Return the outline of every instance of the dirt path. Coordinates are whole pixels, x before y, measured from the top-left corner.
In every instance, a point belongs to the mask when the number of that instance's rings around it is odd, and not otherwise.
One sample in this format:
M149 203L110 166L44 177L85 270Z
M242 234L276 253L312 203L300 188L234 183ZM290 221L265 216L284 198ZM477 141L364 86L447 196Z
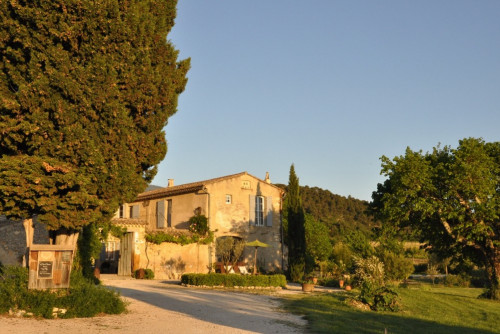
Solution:
M299 317L278 310L279 301L276 297L264 295L258 295L203 289L187 288L158 281L134 280L103 280L105 285L118 289L129 303L129 313L122 315L105 316L88 319L42 320L11 318L0 318L0 333L31 333L43 334L62 333L66 334L77 333L225 333L302 333L306 322Z

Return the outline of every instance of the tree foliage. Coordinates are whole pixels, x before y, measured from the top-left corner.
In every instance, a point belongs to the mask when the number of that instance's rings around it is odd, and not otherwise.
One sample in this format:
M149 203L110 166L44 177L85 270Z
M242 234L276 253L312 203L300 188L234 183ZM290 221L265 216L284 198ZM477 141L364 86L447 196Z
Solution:
M220 237L216 239L216 253L218 257L222 263L224 267L225 273L229 273L231 267L235 267L237 263L240 259L245 249L245 241L232 237Z
M382 219L401 225L410 225L420 232L421 240L428 243L436 253L449 256L459 255L471 258L479 265L484 265L489 275L491 297L498 297L500 266L499 234L500 230L500 142L485 143L482 139L468 138L460 141L456 149L447 146L434 148L430 153L415 152L408 148L403 156L396 157L392 160L382 156L382 172L387 178L372 195L372 207Z
M379 224L374 220L372 214L368 212L368 202L350 197L346 197L335 194L328 190L322 189L318 187L300 186L299 189L302 203L305 213L310 215L317 221L327 227L330 238L335 241L342 241L345 234L353 230L358 230L367 236L371 236L371 230ZM288 244L287 233L288 223L286 215L287 210L285 201L283 208L284 215L283 220L283 225L285 236L285 244ZM278 186L288 192L288 186L280 184Z
M332 253L332 245L330 241L328 230L326 226L320 222L314 219L313 215L305 214L305 228L306 250L306 272L312 271L317 262L326 261Z
M288 190L287 196L285 198L287 211L288 231L288 262L291 278L294 281L298 281L302 279L304 274L305 268L306 245L305 226L305 213L301 202L299 180L295 172L293 163L290 168Z
M166 38L173 25L176 12L176 1L89 1L67 0L45 1L35 0L26 2L0 0L0 212L10 217L27 218L34 215L52 231L62 228L73 229L110 218L121 203L130 201L145 188L156 172L156 166L166 154L165 127L169 116L176 112L178 95L185 89L189 60L177 61L178 52Z

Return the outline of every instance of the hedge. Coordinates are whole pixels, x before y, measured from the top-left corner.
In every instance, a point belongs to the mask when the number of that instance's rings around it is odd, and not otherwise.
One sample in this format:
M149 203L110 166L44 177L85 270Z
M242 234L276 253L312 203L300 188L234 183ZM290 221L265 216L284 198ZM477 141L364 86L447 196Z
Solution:
M216 273L204 274L198 274L190 273L181 275L181 283L186 285L203 286L208 286L215 287L215 286L232 287L286 287L286 277L283 275L250 275L228 274L220 274Z

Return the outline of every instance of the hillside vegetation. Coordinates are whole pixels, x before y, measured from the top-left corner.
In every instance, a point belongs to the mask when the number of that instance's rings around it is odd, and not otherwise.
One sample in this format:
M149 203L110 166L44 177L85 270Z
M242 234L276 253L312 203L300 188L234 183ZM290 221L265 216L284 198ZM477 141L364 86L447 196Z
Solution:
M366 234L371 234L372 228L376 226L375 219L367 212L368 206L368 202L354 198L350 196L346 197L340 195L334 194L330 191L318 187L300 186L300 192L303 206L307 214L311 215L317 220L325 224L330 232L330 236L334 238L338 237L343 231L353 230L359 230ZM286 190L288 186L279 184L278 186Z

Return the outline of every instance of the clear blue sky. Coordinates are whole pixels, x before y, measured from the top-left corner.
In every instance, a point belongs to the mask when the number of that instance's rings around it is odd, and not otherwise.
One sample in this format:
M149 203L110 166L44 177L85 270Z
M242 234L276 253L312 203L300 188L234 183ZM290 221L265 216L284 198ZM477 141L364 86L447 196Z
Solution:
M287 183L290 166L293 162L301 185L318 186L340 195L369 200L378 183L383 181L380 171L380 155L392 157L403 154L406 147L428 151L438 144L457 146L459 138L480 136L487 141L500 141L500 0L375 1L295 0L216 0L179 0L176 25L168 37L180 52L180 58L191 57L192 66L185 92L180 96L177 114L170 118L165 130L169 148L153 184L166 186L168 177L175 179L175 184L187 183L244 171L263 178L268 170L273 183Z

